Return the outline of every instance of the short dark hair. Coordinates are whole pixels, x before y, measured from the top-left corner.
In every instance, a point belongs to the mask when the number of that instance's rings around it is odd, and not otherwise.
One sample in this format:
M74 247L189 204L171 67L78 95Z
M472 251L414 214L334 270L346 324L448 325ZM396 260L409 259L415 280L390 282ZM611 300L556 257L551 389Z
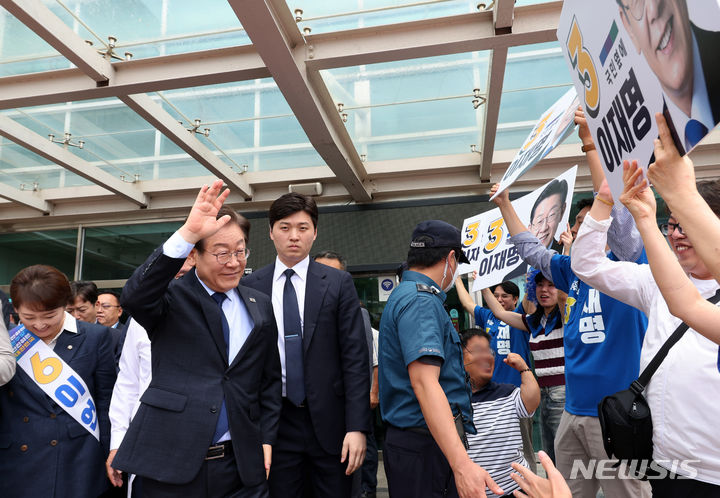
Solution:
M98 294L98 289L95 283L90 281L74 281L70 283L71 293L68 300L68 304L72 304L78 297L85 301L87 301L94 305L97 300Z
M554 179L549 183L537 198L531 210L530 219L530 223L533 220L537 206L544 200L554 195L559 195L563 204L565 203L568 191L568 186L567 181Z
M112 290L100 290L102 291L98 291L98 299L100 295L106 294L114 296L119 304L120 302L120 295L121 294L116 291Z
M491 288L493 294L497 286L501 286L504 291L509 294L516 298L519 298L520 291L518 286L514 282L510 281L506 281Z
M477 328L468 328L461 331L460 337L463 348L467 347L467 344L471 338L476 337L481 337L487 339L490 344L491 342L491 338L488 332L483 329Z
M446 258L451 250L455 250L457 255L461 248L443 247L433 247L429 248L421 247L411 247L408 252L407 261L407 265L410 269L415 268L424 269L432 266ZM414 241L422 242L425 236L421 236Z
M230 220L227 224L235 224L240 227L244 235L246 245L249 244L250 222L243 216L228 206L222 206L217 213L216 220L226 215L230 216ZM204 239L202 239L194 245L198 252L204 252Z
M313 260L321 259L326 259L337 260L340 264L343 270L346 270L347 266L347 261L345 257L336 252L328 250L325 250L318 253L313 256Z
M292 215L298 212L305 212L310 216L314 228L317 228L318 214L317 205L312 197L294 192L291 192L283 195L274 201L270 207L268 215L270 228L272 228L276 222Z
M65 275L54 267L45 265L33 265L23 269L15 275L11 282L10 291L12 302L16 310L23 305L39 311L47 311L66 306L71 299L71 288L70 283Z
M578 200L575 207L578 212L579 212L586 208L591 208L593 204L593 199L591 198L585 198Z
M711 180L707 181L700 181L695 184L700 195L709 206L716 216L720 218L720 180Z

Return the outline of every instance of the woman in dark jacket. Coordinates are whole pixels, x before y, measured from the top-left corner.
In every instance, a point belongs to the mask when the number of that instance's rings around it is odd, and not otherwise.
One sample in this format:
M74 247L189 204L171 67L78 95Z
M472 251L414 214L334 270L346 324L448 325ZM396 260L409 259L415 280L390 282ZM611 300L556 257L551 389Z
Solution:
M108 488L104 465L109 445L109 429L108 410L116 373L109 330L105 327L78 321L64 310L71 295L70 284L64 274L50 266L36 265L21 270L12 281L10 290L12 301L24 328L31 334L18 341L25 329L14 329L11 334L15 348L24 342L27 367L23 367L22 357L18 357L17 371L11 381L0 388L0 496L7 498L55 497L96 498ZM83 408L77 420L69 412L76 404ZM56 387L56 383L65 379L72 369L75 378L64 381L64 386ZM52 386L54 399L41 388Z

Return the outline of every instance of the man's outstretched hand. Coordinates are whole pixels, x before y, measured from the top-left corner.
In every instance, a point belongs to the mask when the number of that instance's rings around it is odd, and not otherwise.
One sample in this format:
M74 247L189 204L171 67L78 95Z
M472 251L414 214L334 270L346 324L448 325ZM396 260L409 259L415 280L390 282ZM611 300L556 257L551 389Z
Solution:
M221 192L223 184L222 180L216 180L209 187L206 185L202 187L183 226L178 231L185 241L194 244L203 239L213 235L219 230L230 220L230 216L224 216L216 220L217 214L230 192L228 188Z

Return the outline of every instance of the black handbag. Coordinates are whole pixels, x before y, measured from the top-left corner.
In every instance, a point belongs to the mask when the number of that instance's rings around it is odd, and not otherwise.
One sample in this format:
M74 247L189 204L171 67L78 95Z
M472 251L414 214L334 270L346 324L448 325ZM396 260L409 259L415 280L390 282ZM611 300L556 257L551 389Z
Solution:
M686 323L682 323L666 341L637 379L631 384L630 388L605 397L598 406L598 415L601 427L604 447L608 457L623 460L651 460L653 452L652 436L653 430L650 408L643 394L644 390L651 378L667 355L670 349L678 342L689 327ZM720 291L707 300L715 305L720 299Z

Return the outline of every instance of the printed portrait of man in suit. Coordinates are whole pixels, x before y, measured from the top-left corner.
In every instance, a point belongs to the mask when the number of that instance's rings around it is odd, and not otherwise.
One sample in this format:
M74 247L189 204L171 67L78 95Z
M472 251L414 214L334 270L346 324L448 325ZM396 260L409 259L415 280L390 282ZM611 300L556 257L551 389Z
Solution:
M717 87L720 82L720 52L718 48L720 41L720 32L706 31L690 21L686 0L616 0L619 7L621 20L636 50L642 54L661 85L664 96L664 114L671 117L673 127L678 137L676 144L681 154L689 150L720 121L720 92Z

